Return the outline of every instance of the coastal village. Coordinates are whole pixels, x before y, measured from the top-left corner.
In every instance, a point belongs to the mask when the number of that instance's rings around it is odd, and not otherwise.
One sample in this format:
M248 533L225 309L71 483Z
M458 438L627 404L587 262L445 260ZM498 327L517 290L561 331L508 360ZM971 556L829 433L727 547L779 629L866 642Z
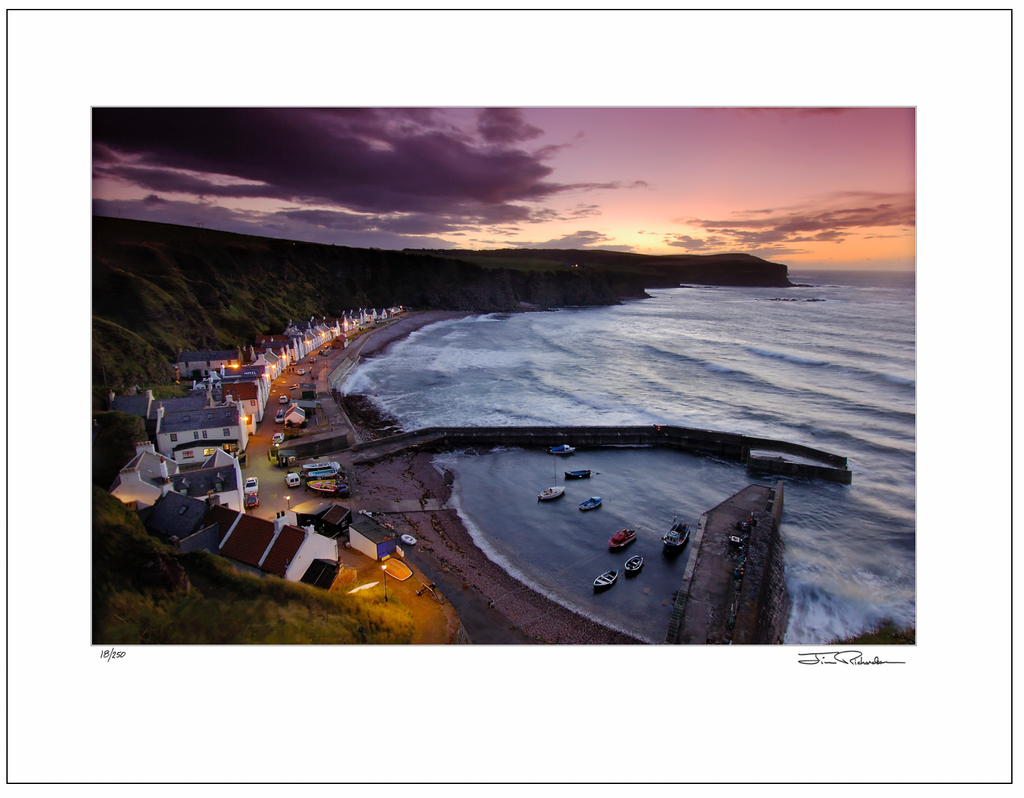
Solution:
M179 553L203 551L226 558L237 570L263 577L276 577L329 590L340 582L357 589L378 588L378 581L358 585L360 573L369 573L379 580L392 576L394 587L414 575L402 561L402 542L392 526L337 501L352 497L344 467L330 457L305 459L296 450L345 449L353 439L352 427L329 388L355 364L358 352L374 332L404 316L404 308L395 307L378 310L361 310L337 318L291 322L281 334L259 336L245 349L181 351L174 366L179 384L192 384L187 397L156 399L150 389L108 398L110 409L142 418L148 438L136 444L136 454L119 472L108 492L137 513L147 532ZM450 617L443 624L442 638L455 636ZM417 572L416 585L429 592L432 585Z

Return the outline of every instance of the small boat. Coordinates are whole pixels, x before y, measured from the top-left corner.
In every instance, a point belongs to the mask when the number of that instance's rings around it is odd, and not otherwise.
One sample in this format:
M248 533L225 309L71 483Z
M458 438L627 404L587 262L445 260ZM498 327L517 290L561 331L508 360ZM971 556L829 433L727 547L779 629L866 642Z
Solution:
M308 479L318 480L329 479L338 476L336 472L330 469L323 469L325 470L309 471L305 473Z
M636 555L627 560L624 566L626 576L630 576L639 573L644 564L644 559L641 555Z
M602 574L595 579L593 584L595 590L600 590L608 588L614 584L618 577L618 570L614 569Z
M307 483L307 487L316 491L330 494L347 492L347 485L331 480L314 480Z
M568 479L574 479L591 478L591 470L576 470L574 471L568 471L564 472L565 478Z
M636 531L629 529L624 529L615 533L608 541L608 549L613 550L620 549L636 540Z
M600 506L602 502L602 497L592 497L579 504L580 510L585 511L594 509Z
M663 538L663 551L669 553L677 553L681 551L689 541L690 531L689 525L685 523L678 523L674 517L673 523L669 530Z
M564 494L566 488L558 486L554 486L543 489L538 495L538 499L541 501L547 501L559 498Z
M412 535L406 534L402 534L400 537L401 540L408 545L416 545L416 540Z
M575 452L575 448L565 444L557 446L550 447L548 451L552 454L559 455L570 455Z

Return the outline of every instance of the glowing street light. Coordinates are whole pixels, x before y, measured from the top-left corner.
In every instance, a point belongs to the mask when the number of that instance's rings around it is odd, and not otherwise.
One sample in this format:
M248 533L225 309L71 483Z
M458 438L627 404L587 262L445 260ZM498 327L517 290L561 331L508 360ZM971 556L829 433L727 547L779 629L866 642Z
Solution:
M287 509L290 510L290 495L286 495L285 497L287 502Z
M388 603L387 590L387 572L386 563L382 566L382 570L384 573L384 582L385 602Z

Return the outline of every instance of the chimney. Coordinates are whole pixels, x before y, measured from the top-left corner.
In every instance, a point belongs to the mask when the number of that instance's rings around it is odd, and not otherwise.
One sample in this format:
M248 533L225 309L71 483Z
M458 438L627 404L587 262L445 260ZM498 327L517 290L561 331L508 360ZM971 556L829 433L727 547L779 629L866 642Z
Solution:
M144 452L156 453L154 444L148 440L135 442L136 455L140 454Z

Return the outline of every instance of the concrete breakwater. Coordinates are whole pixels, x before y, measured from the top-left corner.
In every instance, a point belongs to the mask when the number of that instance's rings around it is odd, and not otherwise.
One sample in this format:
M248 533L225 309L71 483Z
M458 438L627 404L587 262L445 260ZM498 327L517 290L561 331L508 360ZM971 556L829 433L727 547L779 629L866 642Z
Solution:
M784 577L784 545L779 531L783 501L783 484L780 480L774 488L752 484L702 515L689 552L684 577L676 598L665 642L671 644L779 644L783 642L791 604ZM745 531L737 526L748 518L752 523Z
M744 462L750 471L814 478L850 484L852 477L846 458L799 444L724 432L666 425L645 426L525 427L432 427L351 445L356 462L369 462L408 449L445 449L482 446L548 447L565 444L575 447L663 447Z

